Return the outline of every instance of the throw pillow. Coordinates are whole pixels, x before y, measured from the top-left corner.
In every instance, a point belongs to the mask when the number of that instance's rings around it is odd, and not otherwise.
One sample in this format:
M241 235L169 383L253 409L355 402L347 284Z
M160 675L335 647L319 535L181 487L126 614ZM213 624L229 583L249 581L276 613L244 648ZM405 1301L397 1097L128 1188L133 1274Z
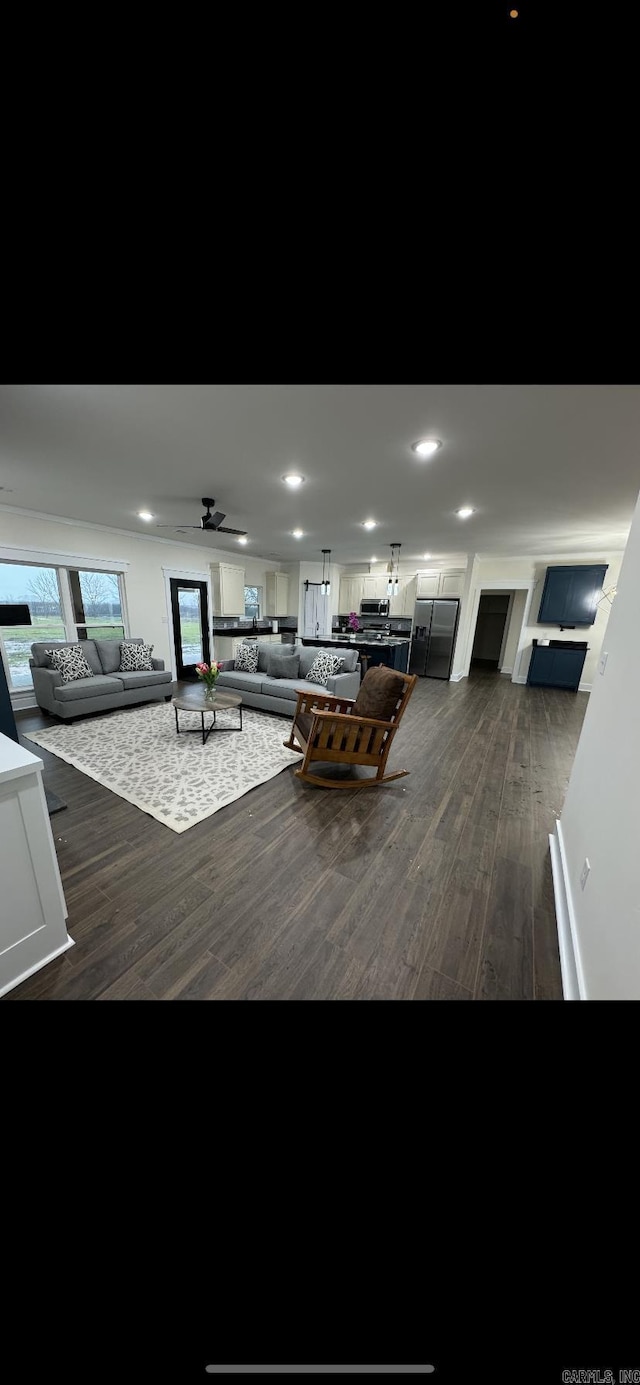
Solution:
M80 644L61 648L44 650L50 658L52 667L61 672L63 683L74 681L84 678L95 676L85 657Z
M137 671L151 671L153 667L151 656L154 646L140 643L121 642L120 646L121 652L120 671L132 672Z
M268 655L267 662L266 674L268 677L279 678L296 679L299 675L299 655L284 655L279 652Z
M323 650L317 655L306 676L307 680L325 687L329 677L335 676L342 668L344 661L342 657L328 653Z
M235 671L245 671L255 673L258 669L258 649L257 644L243 644L238 647L235 658Z
M403 694L405 686L404 680L394 671L384 666L378 666L368 670L360 686L351 714L389 722L395 711L398 700Z

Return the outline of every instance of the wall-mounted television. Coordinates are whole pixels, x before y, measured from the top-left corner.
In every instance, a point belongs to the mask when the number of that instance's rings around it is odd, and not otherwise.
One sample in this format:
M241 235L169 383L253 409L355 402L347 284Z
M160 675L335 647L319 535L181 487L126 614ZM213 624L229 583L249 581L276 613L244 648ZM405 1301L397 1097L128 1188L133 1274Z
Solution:
M608 564L587 564L567 566L561 565L547 568L537 621L543 624L556 624L564 628L593 625L596 617L597 605L603 594L603 586Z

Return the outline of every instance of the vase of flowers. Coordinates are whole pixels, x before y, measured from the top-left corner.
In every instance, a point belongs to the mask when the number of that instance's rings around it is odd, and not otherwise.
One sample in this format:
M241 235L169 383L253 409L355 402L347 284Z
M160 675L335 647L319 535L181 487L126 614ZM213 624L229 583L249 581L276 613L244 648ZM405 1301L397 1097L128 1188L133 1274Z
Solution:
M348 626L353 634L357 633L360 627L359 620L356 612L350 612L348 619Z
M221 665L217 660L210 663L203 662L196 664L196 670L198 677L205 686L205 697L209 700L215 699L216 683L221 669Z

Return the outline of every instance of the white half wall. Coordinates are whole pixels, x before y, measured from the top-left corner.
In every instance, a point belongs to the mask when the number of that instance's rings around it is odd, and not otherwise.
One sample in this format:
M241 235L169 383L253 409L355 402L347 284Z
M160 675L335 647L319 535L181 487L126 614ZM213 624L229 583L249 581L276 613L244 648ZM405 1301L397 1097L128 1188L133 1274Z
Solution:
M640 1000L640 724L639 701L640 675L640 501L635 513L618 581L618 590L608 620L602 654L607 663L603 673L594 668L592 689L561 818L561 837L564 859L564 883L573 936L581 998L595 1000ZM586 860L591 866L583 888L580 882ZM614 580L611 571L607 575L607 586ZM563 904L561 897L557 907L561 915Z

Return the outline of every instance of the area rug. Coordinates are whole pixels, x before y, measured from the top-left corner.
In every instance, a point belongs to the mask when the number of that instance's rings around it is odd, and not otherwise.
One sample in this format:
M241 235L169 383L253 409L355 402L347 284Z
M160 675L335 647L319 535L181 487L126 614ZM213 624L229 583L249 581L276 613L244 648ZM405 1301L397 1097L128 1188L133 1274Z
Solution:
M176 734L174 708L163 702L117 712L26 734L25 738L48 750L180 834L300 760L300 755L285 748L281 742L288 736L290 724L286 718L243 707L243 731L212 731L203 747L200 734L181 734L189 728L201 728L200 714L180 711L180 735ZM219 725L236 725L239 717L236 709L218 710Z

